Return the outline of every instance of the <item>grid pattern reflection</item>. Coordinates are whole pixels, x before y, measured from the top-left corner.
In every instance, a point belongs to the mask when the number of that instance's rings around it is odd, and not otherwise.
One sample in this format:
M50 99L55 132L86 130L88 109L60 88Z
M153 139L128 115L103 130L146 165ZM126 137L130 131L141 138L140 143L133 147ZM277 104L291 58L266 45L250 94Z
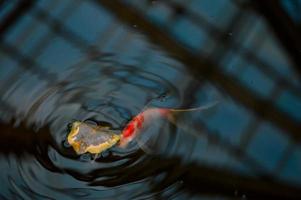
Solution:
M114 60L129 66L140 66L152 73L175 66L177 70L165 78L171 82L181 79L181 74L190 74L198 80L198 85L177 81L183 91L193 91L182 94L190 97L186 102L181 102L186 106L194 106L198 104L203 93L214 93L218 96L225 96L217 107L194 117L191 126L198 130L200 138L191 151L196 166L209 166L212 171L208 170L194 178L210 180L210 173L215 173L217 184L212 183L212 187L222 188L229 183L224 178L230 177L237 181L245 191L257 189L258 194L275 194L275 191L286 193L295 185L301 188L301 155L300 136L301 110L300 75L298 65L283 44L266 17L260 14L253 2L244 0L220 0L206 1L192 0L182 1L178 0L152 1L143 0L107 1L98 0L92 1L53 0L49 1L0 1L0 62L1 120L8 121L16 115L26 117L31 115L44 97L53 91L66 89L69 84L62 72L74 67L80 69L85 67L90 59L100 55L107 56L114 54ZM287 14L300 30L300 19L286 1L277 1ZM30 94L44 91L37 101L30 98ZM229 191L220 189L220 196L229 196ZM272 187L264 189L265 181L271 181ZM136 77L138 72L129 69L128 73ZM235 179L227 173L232 170L236 172ZM30 106L26 108L20 106L22 102ZM131 82L130 78L123 77L124 81ZM36 92L31 89L37 85Z

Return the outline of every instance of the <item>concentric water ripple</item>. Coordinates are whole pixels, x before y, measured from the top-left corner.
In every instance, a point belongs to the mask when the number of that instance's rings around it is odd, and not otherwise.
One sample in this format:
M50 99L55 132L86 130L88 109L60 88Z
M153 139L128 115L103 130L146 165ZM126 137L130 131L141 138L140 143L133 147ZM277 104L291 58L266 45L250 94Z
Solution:
M125 149L114 147L104 152L95 161L91 154L77 155L66 141L66 136L68 132L68 124L75 120L92 120L110 125L114 129L121 130L130 119L141 111L146 105L158 107L179 107L185 101L182 89L190 82L189 75L186 78L181 69L161 69L165 73L173 73L173 79L154 73L152 68L144 69L129 65L123 65L106 57L92 60L83 60L87 66L81 69L76 65L61 73L56 83L41 82L32 75L25 74L5 92L3 100L16 109L16 126L20 126L25 123L31 132L28 137L38 138L32 141L33 150L22 149L22 154L11 154L1 157L4 171L10 169L8 174L1 179L8 192L2 195L3 199L8 199L12 197L22 199L123 199L148 198L156 196L161 198L175 195L181 187L182 182L177 174L170 173L171 167L181 161L166 162L159 165L162 155L167 157L181 154L181 145L185 146L185 157L183 161L188 160L194 148L192 136L180 136L176 126L165 121L155 122L144 134L148 140L153 139L152 146L144 145L155 154L150 154L135 142ZM180 85L176 82L177 76L185 77Z

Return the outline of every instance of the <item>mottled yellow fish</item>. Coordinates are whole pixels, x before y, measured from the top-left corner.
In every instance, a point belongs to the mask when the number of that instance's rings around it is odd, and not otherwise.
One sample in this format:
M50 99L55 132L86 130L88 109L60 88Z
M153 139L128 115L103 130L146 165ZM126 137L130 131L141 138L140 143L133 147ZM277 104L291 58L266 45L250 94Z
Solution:
M109 127L101 126L96 126L85 123L85 122L76 121L72 123L72 126L67 138L68 142L73 148L77 154L82 154L88 152L92 154L98 154L115 145L120 139L120 135L115 133L113 129L111 131Z

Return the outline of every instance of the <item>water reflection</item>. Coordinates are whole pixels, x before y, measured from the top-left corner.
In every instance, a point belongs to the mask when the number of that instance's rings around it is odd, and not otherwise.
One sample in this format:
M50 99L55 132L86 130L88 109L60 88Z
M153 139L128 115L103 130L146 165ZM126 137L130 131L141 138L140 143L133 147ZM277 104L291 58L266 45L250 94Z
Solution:
M91 154L77 155L66 142L66 138L68 131L68 124L74 120L91 120L109 124L115 129L122 129L129 120L143 109L146 104L156 107L180 107L184 100L183 93L174 80L166 78L163 74L156 74L140 67L118 63L112 56L99 56L92 58L85 59L59 74L60 80L56 83L50 84L36 79L34 75L28 74L21 75L17 82L12 82L1 99L15 109L17 114L13 116L17 129L11 128L7 125L3 125L3 140L2 153L9 152L8 156L2 154L2 168L14 174L1 177L5 187L4 192L12 189L17 192L3 195L7 198L20 194L20 198L52 198L56 199L89 198L97 198L132 199L137 197L157 195L163 199L173 191L173 196L181 186L180 174L169 172L171 166L179 162L180 156L185 156L184 160L189 161L194 148L192 136L177 131L177 127L166 122L153 125L145 134L148 138L156 134L153 144L149 147L155 155L145 153L136 143L125 149L115 147L103 153L95 162L91 161ZM161 159L159 155L164 155L171 160L162 165L158 165ZM189 83L190 77L179 70L174 72L181 74L182 79ZM3 114L2 119L10 120ZM170 159L176 155L176 160ZM201 104L209 103L205 101ZM167 69L164 73L168 73Z
M267 23L274 19L260 16L249 1L218 0L214 1L192 1L183 2L174 0L164 1L85 1L81 2L52 0L30 3L15 1L0 1L0 15L4 17L0 21L0 131L0 167L3 171L0 176L3 186L0 191L0 199L193 199L197 198L222 199L226 196L237 198L300 199L300 162L299 127L300 111L299 78L295 70L296 57L292 58L278 40L284 40L272 32ZM68 125L75 120L95 122L108 125L117 130L121 130L129 120L147 106L177 108L189 108L207 104L217 100L220 104L210 109L195 113L186 113L180 116L176 124L162 120L155 123L141 135L141 143L135 141L126 150L115 147L103 152L94 162L91 154L77 155L66 141ZM222 98L221 90L230 96ZM274 12L271 5L265 9Z

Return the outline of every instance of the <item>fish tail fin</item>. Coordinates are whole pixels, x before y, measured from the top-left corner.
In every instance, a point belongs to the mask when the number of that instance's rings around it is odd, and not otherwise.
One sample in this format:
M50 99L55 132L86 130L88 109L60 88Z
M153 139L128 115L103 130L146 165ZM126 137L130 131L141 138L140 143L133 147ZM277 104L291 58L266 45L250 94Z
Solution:
M193 108L183 109L168 109L169 112L166 115L167 119L172 123L176 125L177 123L177 119L180 114L184 112L194 112L203 111L211 108L215 106L219 103L219 101L215 101L213 102L208 104Z
M220 101L215 101L213 102L208 104L193 108L181 109L168 109L172 112L187 112L198 111L202 111L210 108L218 104L219 102Z

